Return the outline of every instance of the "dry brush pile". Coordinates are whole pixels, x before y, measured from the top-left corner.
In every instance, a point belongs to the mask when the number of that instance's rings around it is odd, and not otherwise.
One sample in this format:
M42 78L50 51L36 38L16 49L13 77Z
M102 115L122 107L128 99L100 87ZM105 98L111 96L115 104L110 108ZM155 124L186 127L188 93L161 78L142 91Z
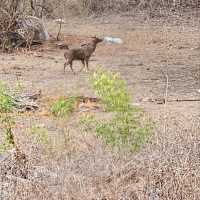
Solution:
M34 43L40 44L42 42L48 39L48 34L43 24L42 20L40 20L37 16L27 15L28 14L32 14L31 12L29 13L29 9L34 11L35 6L31 7L31 4L27 4L27 1L21 0L12 0L8 1L5 1L1 2L0 7L0 46L3 51L9 51L15 48L23 46L26 47L30 48L30 46Z
M22 16L23 13L18 12L19 10L19 5L18 1L12 0L8 1L2 1L0 5L0 45L2 50L6 50L11 47L14 39L23 39L16 33L14 33L17 28L17 21L20 16Z

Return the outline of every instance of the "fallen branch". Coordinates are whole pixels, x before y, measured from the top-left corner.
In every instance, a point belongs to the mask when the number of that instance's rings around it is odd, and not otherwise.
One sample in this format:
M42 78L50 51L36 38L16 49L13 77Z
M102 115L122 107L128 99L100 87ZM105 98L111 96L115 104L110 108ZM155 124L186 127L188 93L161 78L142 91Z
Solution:
M14 97L14 96L7 94L4 95L8 96L12 99L13 105L16 111L17 110L19 112L34 111L39 109L39 106L36 101L37 100L40 98L41 94L41 90L40 90L36 93L30 94L26 94Z
M59 38L61 32L62 26L62 17L61 20L59 23L59 28L56 39L57 39L57 41L61 40Z
M158 104L165 104L167 102L200 102L200 99L175 99L167 100L164 98L159 98L155 99L149 98L149 99L142 101L145 102L154 102Z
M200 101L200 99L175 99L173 100L168 100L168 102L188 102L186 101L191 102L198 101L196 102Z

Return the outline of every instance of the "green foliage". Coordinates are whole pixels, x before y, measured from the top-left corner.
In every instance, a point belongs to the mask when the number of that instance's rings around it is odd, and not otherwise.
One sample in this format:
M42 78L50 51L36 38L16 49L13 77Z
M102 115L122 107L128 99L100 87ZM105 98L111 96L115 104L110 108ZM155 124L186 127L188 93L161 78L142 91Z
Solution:
M120 78L118 74L114 74L102 70L98 70L100 71L95 72L92 77L91 80L92 85L96 93L101 99L102 101L105 105L107 110L110 111L124 112L128 111L130 107L129 102L130 104L130 97L127 91L125 81L121 79Z
M119 75L110 73L103 70L99 70L92 75L91 82L93 87L96 93L100 98L105 106L107 111L112 111L114 117L110 120L106 120L100 121L90 117L88 118L86 117L80 121L88 127L94 127L96 132L98 136L104 140L107 144L113 147L117 147L119 149L129 149L133 151L139 150L142 145L146 142L151 134L153 128L152 124L147 122L143 120L143 114L142 110L135 107L131 105L130 96L127 91L125 81L121 79Z
M106 143L110 145L119 149L129 149L133 151L138 151L143 144L147 141L150 135L152 128L151 123L147 124L147 122L143 127L142 125L139 121L139 119L136 120L133 115L130 114L132 113L128 113L120 114L118 113L112 120L108 122L104 121L104 122L97 123L96 128L97 135L105 140Z
M6 113L5 115L1 114L0 123L1 121L1 126L0 126L3 130L4 135L3 144L0 145L0 153L3 153L8 150L13 148L15 145L12 129L15 124L15 122L11 116L8 116Z
M7 85L2 82L0 82L0 127L2 130L4 134L3 140L3 144L0 145L0 152L2 153L14 147L15 143L14 144L14 139L12 129L15 124L15 122L14 120L8 113L12 111L14 103L12 98L8 95L9 91Z
M0 82L0 112L11 112L13 107L13 103L14 103L12 99L8 94L8 89L6 85L2 82Z
M63 98L60 99L54 103L51 109L51 113L56 117L62 117L60 118L66 117L71 113L73 112L75 103L75 97L71 97L66 100Z

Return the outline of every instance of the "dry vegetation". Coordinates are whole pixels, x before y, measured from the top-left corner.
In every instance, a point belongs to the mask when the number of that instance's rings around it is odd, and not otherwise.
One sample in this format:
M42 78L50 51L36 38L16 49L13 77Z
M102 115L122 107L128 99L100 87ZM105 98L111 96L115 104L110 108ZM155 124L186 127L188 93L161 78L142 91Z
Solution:
M113 112L107 112L96 102L79 102L73 97L83 90L86 94L88 89L93 87L86 80L87 74L79 77L69 74L62 75L64 59L60 56L64 52L56 49L45 52L45 45L33 55L14 54L10 55L1 54L0 73L1 79L8 82L12 87L10 91L4 84L0 83L0 138L1 144L0 153L0 199L8 200L21 199L33 199L100 200L200 200L200 128L199 101L180 104L176 102L171 104L166 101L164 105L153 105L149 102L143 105L145 109L145 117L137 124L134 118L129 119L138 131L138 124L146 124L147 119L151 118L154 123L153 133L148 141L142 142L140 148L133 152L128 148L116 148L106 142L103 137L96 132L96 121L108 120L113 117ZM161 29L162 35L156 29L146 29L139 30L136 25L133 29L123 22L118 22L127 32L125 46L119 47L101 46L97 53L98 62L102 62L113 71L120 71L130 87L134 80L140 91L133 89L134 95L145 92L145 86L155 92L154 96L161 95L166 100L178 94L183 96L189 89L188 96L199 97L199 93L195 96L193 87L199 87L200 76L200 67L198 53L199 47L196 41L199 30L192 32L191 27L185 37L180 36L182 29ZM0 31L12 30L13 20L20 9L25 8L22 13L31 13L37 16L62 17L79 14L84 21L83 15L99 15L104 13L121 14L125 12L143 12L147 10L150 17L156 17L158 13L167 14L175 11L187 15L184 10L190 9L197 12L200 5L199 0L184 1L180 0L137 0L133 1L123 0L83 0L57 1L31 1L19 8L13 5L18 0L8 1L3 0L0 6L4 11L0 13ZM21 84L17 83L14 76L16 71L20 73L15 76L23 83L29 83L28 87L32 89L33 85L41 86L56 98L44 96L37 102L41 107L40 111L20 113L13 109L13 101L11 97L21 94L25 89ZM110 82L102 82L87 93L94 95L95 90L105 104L112 105L115 113L123 121L117 121L116 128L121 128L121 122L126 121L129 128L130 122L121 118L121 113L128 113L132 110L124 83L117 79L117 83L121 83L121 96L113 91L113 96L105 95ZM83 34L90 32L95 34L100 31L111 34L115 31L125 37L123 31L119 33L111 24L97 24L95 28L88 25L76 27L71 31ZM142 57L142 64L127 64L134 55ZM151 73L155 75L149 85L136 76L140 76L149 81ZM62 80L70 86L64 86L64 96L61 90ZM128 105L122 112L118 107ZM160 30L161 25L159 23L155 28ZM88 109L82 110L81 103ZM68 32L71 24L67 24L67 28ZM41 9L36 14L37 6ZM152 58L157 62L150 63ZM73 96L66 98L69 93ZM140 133L147 133L141 129ZM114 131L121 132L112 127ZM39 59L44 59L40 64ZM141 112L133 110L137 114ZM170 87L173 92L169 93ZM36 7L30 9L31 5ZM52 7L56 4L57 8ZM179 64L182 68L178 68Z
M161 0L163 1L157 0L68 0L70 1L62 0L26 0L28 1L22 0L2 0L0 7L6 10L9 9L9 11L18 11L28 13L40 17L45 16L49 17L50 16L52 17L56 15L60 15L62 12L65 16L66 13L75 14L86 14L90 15L92 14L96 15L104 13L112 12L117 13L131 11L135 12L140 10L142 11L146 9L150 11L152 15L154 11L171 10L181 10L189 8L193 8L194 9L199 8L200 4L199 0Z
M52 16L67 17L73 15L89 15L98 16L107 13L107 14L116 13L122 13L127 12L135 14L141 11L147 11L149 16L152 17L159 15L161 16L163 15L167 16L170 12L181 11L189 9L194 9L199 8L200 4L199 0L186 0L188 1L182 0L140 0L72 0L68 1L62 0L57 0L56 3L56 8L52 9L51 17ZM49 7L53 6L56 0L50 0L49 3Z

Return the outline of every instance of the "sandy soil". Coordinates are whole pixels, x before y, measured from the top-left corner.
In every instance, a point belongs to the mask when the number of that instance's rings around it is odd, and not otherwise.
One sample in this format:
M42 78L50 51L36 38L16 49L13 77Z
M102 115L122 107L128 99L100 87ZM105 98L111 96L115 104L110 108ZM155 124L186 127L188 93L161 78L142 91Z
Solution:
M179 25L155 23L137 23L129 18L124 17L119 20L110 18L110 20L100 19L93 20L89 19L83 22L83 20L69 20L64 24L62 33L65 39L65 42L71 46L77 46L89 36L96 35L100 37L109 36L121 37L124 42L122 45L105 43L100 44L91 60L90 65L91 72L95 70L99 65L109 70L120 73L122 77L126 80L129 90L133 97L133 101L139 103L148 110L158 112L163 109L163 105L158 105L145 102L150 99L157 99L165 97L167 81L167 75L169 80L168 89L168 99L171 100L179 99L184 100L192 100L200 98L200 94L198 91L200 88L200 66L199 55L200 51L199 42L199 30L197 26L187 25L183 23ZM74 76L68 67L65 74L63 72L64 57L63 56L64 50L60 50L51 46L45 46L39 50L26 53L8 54L0 54L0 79L12 85L19 81L24 85L27 90L34 90L41 89L44 96L74 95L87 95L94 96L88 82L89 73L83 72ZM174 112L182 113L188 115L199 114L199 102L174 102L168 104L168 108ZM51 34L55 36L58 26L53 22L48 22L47 26ZM74 67L77 71L81 68L81 63L75 62Z

